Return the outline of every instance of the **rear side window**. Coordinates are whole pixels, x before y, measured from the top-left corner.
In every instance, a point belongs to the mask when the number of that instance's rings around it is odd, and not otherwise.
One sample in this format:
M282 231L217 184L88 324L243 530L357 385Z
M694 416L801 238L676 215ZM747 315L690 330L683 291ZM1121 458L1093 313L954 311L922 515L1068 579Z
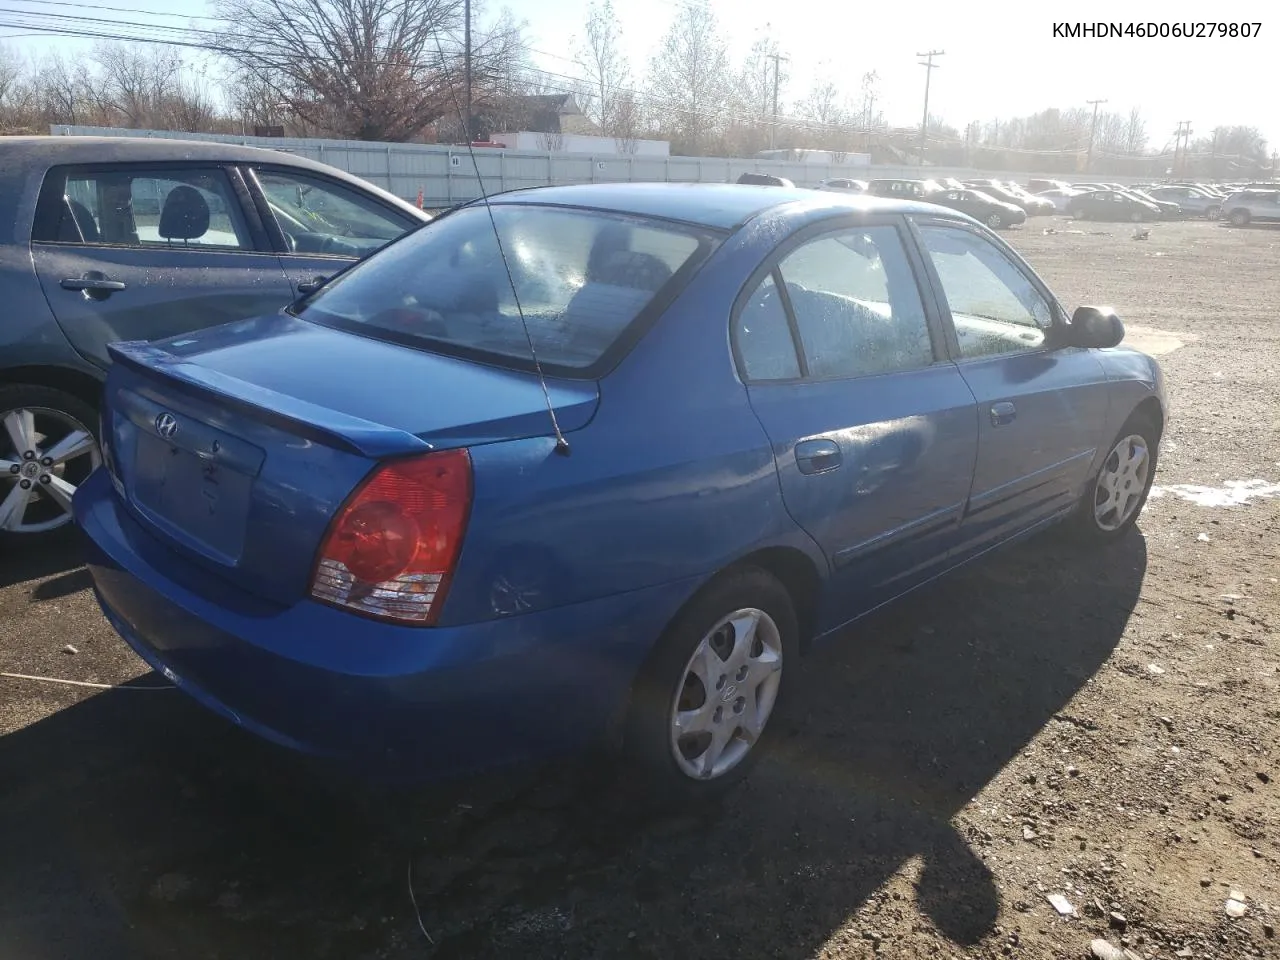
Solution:
M483 205L458 210L424 227L348 270L296 309L302 317L368 335L414 345L483 356L523 367L530 363L530 340L543 366L577 374L607 360L615 346L622 347L632 325L649 307L670 295L711 248L711 238L677 226L592 211L559 209L528 204L493 204L491 218Z
M147 247L250 250L253 246L239 203L224 170L183 169L167 170L116 165L106 168L52 171L42 196L42 211L37 223L35 240L71 244Z

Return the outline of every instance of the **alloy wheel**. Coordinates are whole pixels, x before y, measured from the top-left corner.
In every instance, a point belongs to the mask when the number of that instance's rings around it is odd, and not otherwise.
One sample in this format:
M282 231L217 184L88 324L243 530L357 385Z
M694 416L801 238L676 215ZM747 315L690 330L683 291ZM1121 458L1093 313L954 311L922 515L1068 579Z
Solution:
M72 521L72 500L78 487L101 462L98 445L89 429L69 414L46 407L26 407L0 412L0 532L12 534L34 534L52 531Z

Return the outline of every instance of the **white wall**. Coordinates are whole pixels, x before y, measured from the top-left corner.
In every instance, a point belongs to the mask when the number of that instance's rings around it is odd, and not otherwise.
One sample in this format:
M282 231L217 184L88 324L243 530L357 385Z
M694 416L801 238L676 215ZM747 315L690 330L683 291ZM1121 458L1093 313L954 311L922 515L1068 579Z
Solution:
M568 134L552 135L534 132L522 131L518 132L492 134L491 139L495 142L504 144L507 149L525 151L547 151L555 153L567 153L597 155L625 155L614 138L610 137ZM630 143L636 148L628 155L654 157L665 157L670 155L670 145L667 141L647 140L635 140ZM554 142L559 145L551 147Z

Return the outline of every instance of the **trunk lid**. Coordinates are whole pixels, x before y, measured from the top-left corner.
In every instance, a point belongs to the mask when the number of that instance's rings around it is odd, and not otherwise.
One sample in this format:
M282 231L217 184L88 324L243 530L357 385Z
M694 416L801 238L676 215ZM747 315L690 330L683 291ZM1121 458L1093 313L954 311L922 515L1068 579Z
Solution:
M544 395L536 376L437 355L325 328L283 314L218 327L163 341L112 343L103 422L105 456L117 491L145 527L215 573L263 597L288 604L307 594L315 555L330 521L352 490L381 459L448 448L553 434ZM594 381L547 380L547 392L565 433L587 425L599 401Z

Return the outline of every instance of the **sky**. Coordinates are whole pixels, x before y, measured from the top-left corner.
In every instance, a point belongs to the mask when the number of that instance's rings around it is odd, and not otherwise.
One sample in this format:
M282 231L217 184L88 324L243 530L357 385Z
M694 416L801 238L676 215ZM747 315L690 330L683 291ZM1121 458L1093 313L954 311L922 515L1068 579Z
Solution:
M760 35L771 34L788 60L780 112L793 113L793 103L804 98L816 76L825 72L857 99L862 74L873 69L880 77L879 105L892 126L920 124L926 72L916 54L932 49L945 51L931 77L930 114L961 130L972 120L986 124L1052 107L1067 109L1105 98L1101 109L1125 114L1137 106L1145 116L1150 148L1169 146L1180 121L1190 121L1193 136L1209 133L1214 126L1244 124L1260 127L1271 149L1280 149L1280 110L1274 66L1280 54L1280 16L1268 17L1269 3L1250 0L1212 4L1213 14L1222 21L1261 23L1260 35L1247 38L1139 38L1071 39L1052 36L1053 20L1185 24L1203 22L1211 5L1177 0L1152 3L1083 2L1041 6L988 3L915 0L908 6L889 3L865 4L836 0L705 0L717 15L735 61L741 58ZM582 35L588 0L484 0L484 17L505 6L524 22L536 67L555 74L582 75L572 60L575 39ZM613 0L635 77L642 77L653 52L682 5L701 0ZM84 0L89 3L157 12L118 14L123 19L177 25L208 12L203 0ZM12 10L116 17L106 10L78 9L76 4L2 0L0 22ZM88 41L67 38L3 40L17 30L0 28L0 42L32 50L82 48Z

